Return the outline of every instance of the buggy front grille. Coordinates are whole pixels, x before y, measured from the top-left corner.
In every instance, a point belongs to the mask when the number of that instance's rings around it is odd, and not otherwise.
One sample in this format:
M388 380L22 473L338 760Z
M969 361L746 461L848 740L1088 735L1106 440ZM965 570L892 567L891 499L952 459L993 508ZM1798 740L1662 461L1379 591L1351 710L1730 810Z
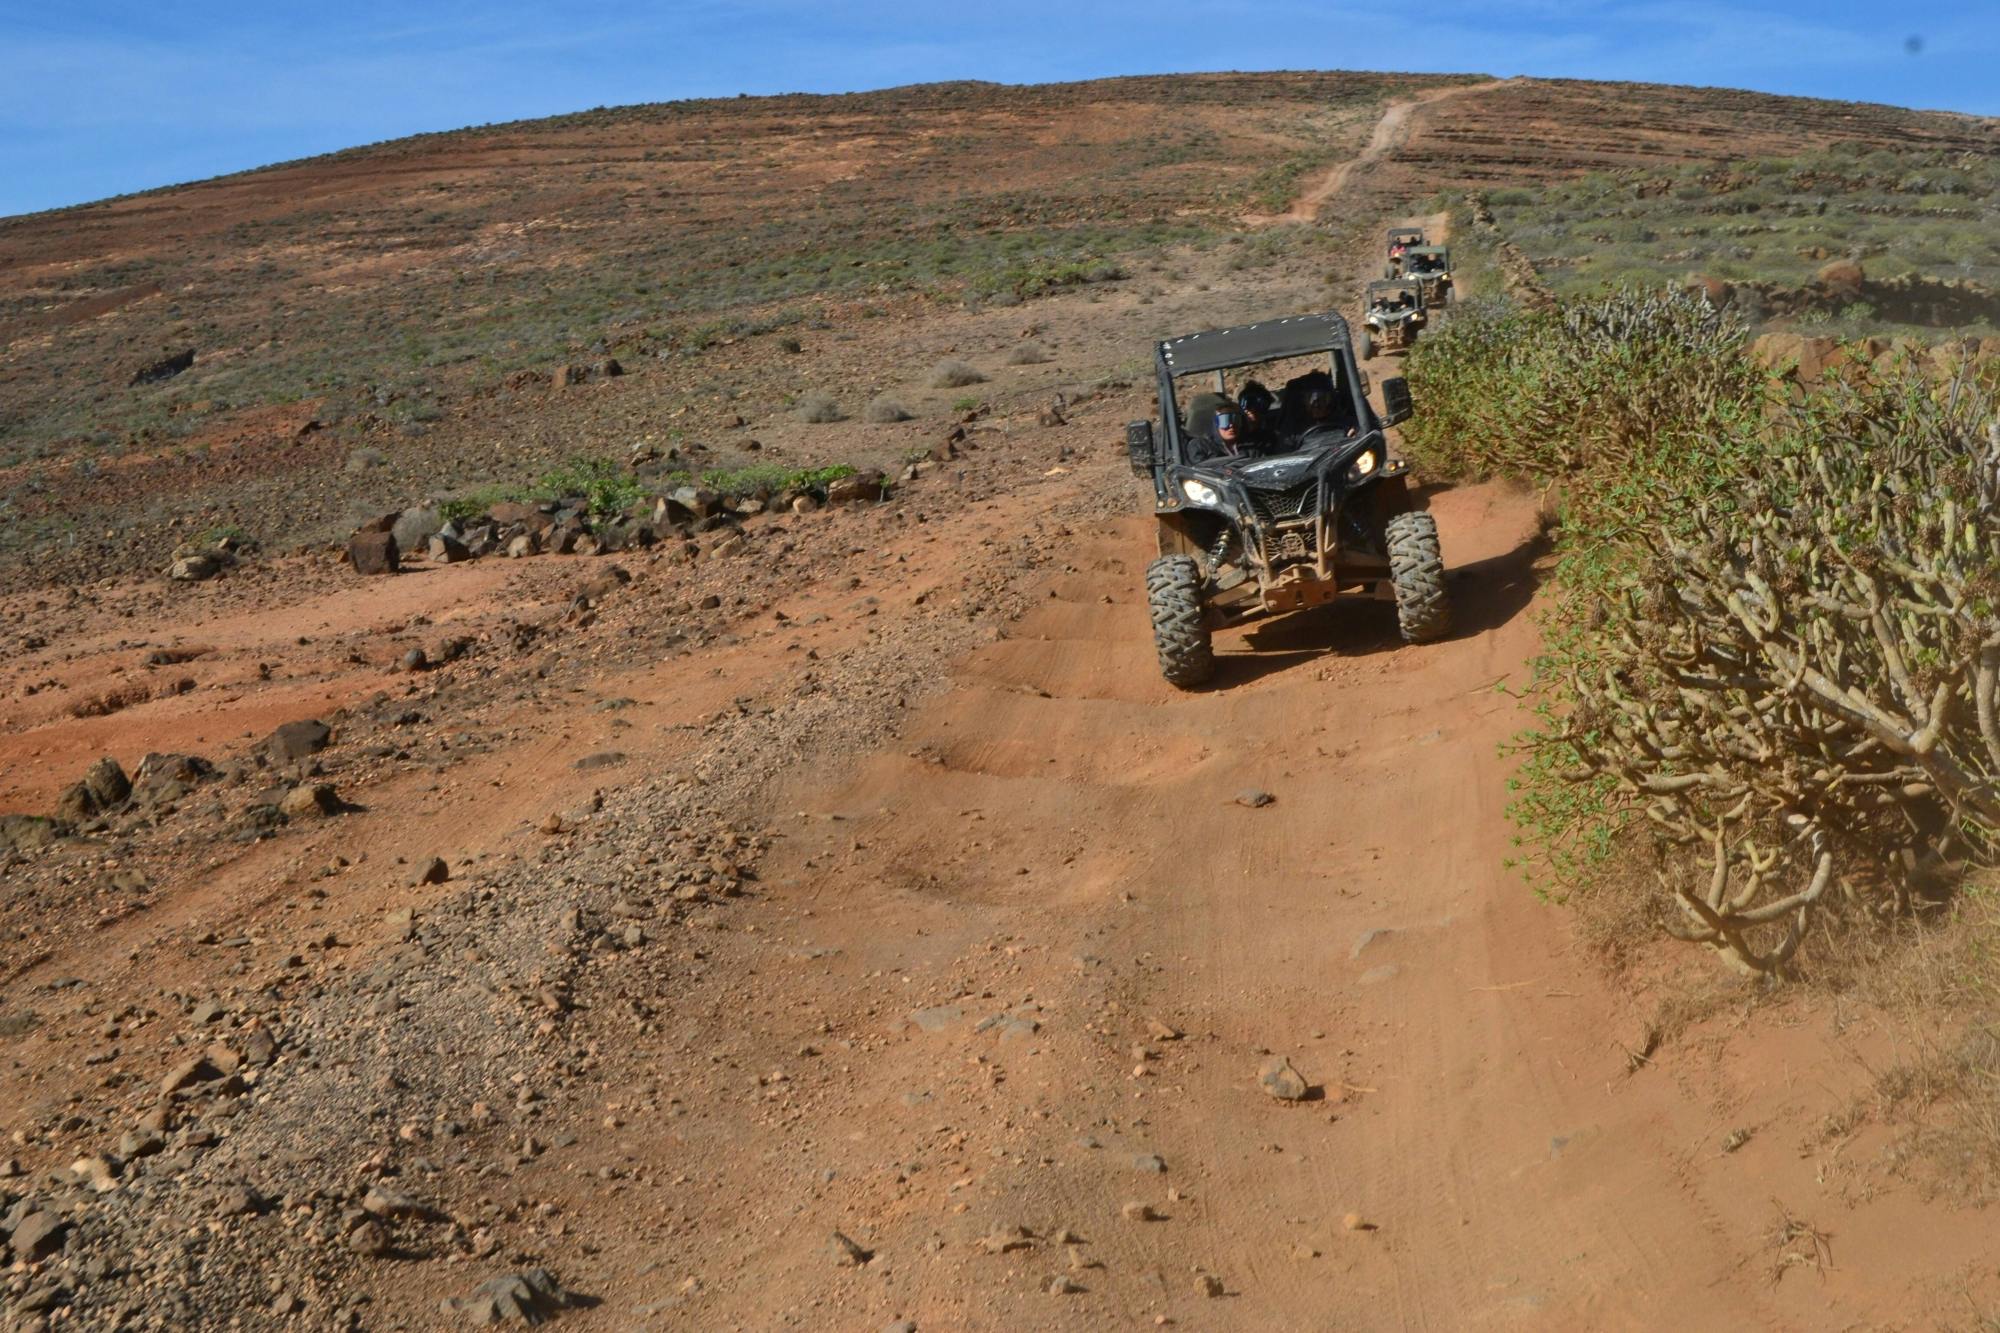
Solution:
M1276 491L1249 490L1249 498L1259 517L1266 523L1289 523L1316 517L1319 505L1319 482L1314 480L1288 490Z

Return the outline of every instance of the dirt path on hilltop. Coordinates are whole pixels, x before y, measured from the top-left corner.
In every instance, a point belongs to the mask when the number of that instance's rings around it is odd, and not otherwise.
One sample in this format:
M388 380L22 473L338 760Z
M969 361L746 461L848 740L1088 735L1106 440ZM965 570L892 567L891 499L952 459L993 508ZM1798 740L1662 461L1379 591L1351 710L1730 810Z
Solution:
M1421 108L1506 86L1514 80L1493 80L1485 82L1431 89L1406 98L1395 99L1386 106L1361 153L1335 165L1309 185L1296 201L1281 214L1247 214L1245 220L1253 225L1315 222L1326 203L1345 189L1354 171L1374 165L1407 139L1412 116Z

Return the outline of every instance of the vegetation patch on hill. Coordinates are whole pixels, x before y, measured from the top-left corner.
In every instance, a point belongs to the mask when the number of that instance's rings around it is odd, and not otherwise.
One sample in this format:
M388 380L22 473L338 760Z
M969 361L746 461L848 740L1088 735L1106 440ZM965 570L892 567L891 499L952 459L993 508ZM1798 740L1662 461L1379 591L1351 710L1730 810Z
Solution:
M1830 261L1858 261L1873 278L1965 282L2000 289L2000 165L1989 155L1834 144L1818 152L1748 161L1695 163L1677 169L1597 173L1539 188L1503 187L1484 196L1507 237L1521 247L1550 286L1564 296L1628 284L1648 288L1681 283L1694 274L1733 283L1805 288ZM1845 304L1822 304L1799 315L1802 324L1839 335L1903 331L1894 311L1874 310L1858 292ZM1752 322L1788 313L1759 303L1744 311ZM1955 333L1992 333L1991 325L1953 321Z

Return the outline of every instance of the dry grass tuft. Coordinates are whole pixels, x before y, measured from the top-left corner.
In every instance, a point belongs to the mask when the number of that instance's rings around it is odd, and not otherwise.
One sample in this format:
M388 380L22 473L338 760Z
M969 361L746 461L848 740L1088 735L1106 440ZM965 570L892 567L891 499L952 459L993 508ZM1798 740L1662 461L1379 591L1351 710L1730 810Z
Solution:
M806 423L822 424L840 421L845 416L836 400L824 392L810 392L800 396L795 405L794 412L798 419Z
M954 388L985 382L988 376L964 361L948 359L939 363L930 373L927 383L932 388Z

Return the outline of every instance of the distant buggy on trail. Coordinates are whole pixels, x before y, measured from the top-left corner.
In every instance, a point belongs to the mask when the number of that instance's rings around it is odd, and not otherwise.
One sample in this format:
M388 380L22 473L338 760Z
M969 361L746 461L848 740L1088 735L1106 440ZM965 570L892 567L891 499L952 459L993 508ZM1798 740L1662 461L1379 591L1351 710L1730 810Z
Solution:
M1359 359L1367 360L1379 352L1407 351L1414 343L1418 334L1426 325L1428 317L1422 296L1421 283L1408 279L1371 282L1364 290L1363 326L1358 336L1356 351Z
M1427 244L1425 232L1422 227L1397 227L1388 229L1386 241L1387 259L1384 270L1384 278L1393 279L1401 276L1403 257L1412 246L1423 246Z
M1367 400L1345 320L1335 312L1284 318L1164 340L1155 346L1159 419L1127 425L1130 466L1152 486L1160 555L1146 569L1148 600L1162 674L1175 686L1196 687L1213 675L1212 631L1266 614L1288 612L1352 597L1394 601L1403 638L1414 643L1439 638L1449 630L1450 614L1437 528L1431 515L1414 507L1404 462L1389 458L1384 429L1410 416L1408 386L1398 377L1382 381L1380 413ZM1241 378L1233 398L1226 393L1230 372L1290 373L1276 400L1255 378Z
M1404 253L1402 265L1402 276L1421 283L1424 303L1428 307L1436 307L1449 303L1453 288L1449 250L1439 246L1413 246Z

